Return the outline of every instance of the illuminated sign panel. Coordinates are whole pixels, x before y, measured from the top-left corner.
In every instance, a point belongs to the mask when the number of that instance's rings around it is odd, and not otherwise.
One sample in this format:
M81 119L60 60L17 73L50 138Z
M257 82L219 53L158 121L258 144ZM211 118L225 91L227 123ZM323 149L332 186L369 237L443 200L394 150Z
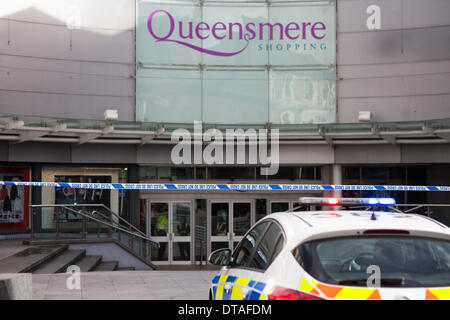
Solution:
M137 77L136 83L137 105L136 119L140 121L191 123L195 120L202 120L208 123L243 124L255 124L326 123L335 121L335 2L311 1L272 2L269 7L266 2L205 2L201 5L184 2L165 2L139 1L137 9L137 28L136 43Z

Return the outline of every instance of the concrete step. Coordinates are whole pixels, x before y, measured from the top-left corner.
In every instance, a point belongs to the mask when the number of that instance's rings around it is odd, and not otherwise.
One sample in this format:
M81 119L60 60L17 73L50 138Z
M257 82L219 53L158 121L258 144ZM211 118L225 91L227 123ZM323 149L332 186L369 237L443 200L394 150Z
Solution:
M102 261L102 256L94 255L86 255L77 262L77 266L80 268L81 272L87 272L91 271L97 267Z
M85 256L86 250L67 250L62 253L53 259L47 262L32 272L35 274L50 274L62 272L65 272L68 266L72 265L76 265L79 260Z
M35 246L27 248L23 250L5 258L0 261L0 273L21 273L32 272L32 271L61 253L67 250L68 246L66 245L46 245L42 246Z
M116 270L118 266L118 262L116 261L103 261L92 271L112 271Z
M134 271L136 270L135 267L119 267L115 270L118 271Z

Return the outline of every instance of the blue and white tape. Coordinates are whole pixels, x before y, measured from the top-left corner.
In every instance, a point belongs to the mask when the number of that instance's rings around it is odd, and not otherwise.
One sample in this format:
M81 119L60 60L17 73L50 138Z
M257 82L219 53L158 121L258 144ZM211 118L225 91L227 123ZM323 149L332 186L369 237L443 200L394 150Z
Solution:
M141 183L137 184L129 183L72 183L50 182L32 182L0 181L0 185L13 185L20 186L43 187L75 188L92 189L107 189L116 190L120 189L127 190L190 190L203 191L210 190L225 191L229 190L252 191L319 191L342 190L369 191L450 191L450 186L417 186L395 185L336 185L314 184L179 184L157 183Z

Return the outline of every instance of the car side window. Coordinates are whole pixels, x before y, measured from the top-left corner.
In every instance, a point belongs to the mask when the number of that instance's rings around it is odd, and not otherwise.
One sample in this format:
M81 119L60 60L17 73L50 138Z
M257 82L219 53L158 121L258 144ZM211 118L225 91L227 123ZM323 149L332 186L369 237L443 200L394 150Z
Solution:
M270 222L263 222L254 227L241 241L236 251L233 256L233 266L238 267L247 267L252 253L258 242L261 236L268 226Z
M250 268L252 268L264 271L266 270L275 256L281 251L283 243L284 243L281 229L276 223L272 223L267 231L264 235L257 248L250 263Z

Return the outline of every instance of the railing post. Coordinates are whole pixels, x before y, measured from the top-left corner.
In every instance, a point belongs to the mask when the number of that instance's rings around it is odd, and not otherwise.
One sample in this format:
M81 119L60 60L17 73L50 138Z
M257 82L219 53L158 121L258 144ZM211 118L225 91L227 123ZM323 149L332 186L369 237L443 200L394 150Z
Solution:
M133 248L134 236L129 235L128 245L133 251Z
M33 223L35 212L34 208L32 206L31 210L30 223L31 235L30 233L31 237L31 241L35 240L34 239L34 223Z
M60 235L60 228L59 221L60 215L61 211L60 213L60 208L54 208L54 214L56 210L56 212L57 212L55 221L56 223L56 237L59 237Z
M86 217L84 216L82 216L83 220L82 221L82 238L85 239L86 239L87 228L86 227Z
M112 214L109 210L110 221L110 225L113 225L113 219ZM112 227L110 227L108 233L109 231L109 238L112 238Z

